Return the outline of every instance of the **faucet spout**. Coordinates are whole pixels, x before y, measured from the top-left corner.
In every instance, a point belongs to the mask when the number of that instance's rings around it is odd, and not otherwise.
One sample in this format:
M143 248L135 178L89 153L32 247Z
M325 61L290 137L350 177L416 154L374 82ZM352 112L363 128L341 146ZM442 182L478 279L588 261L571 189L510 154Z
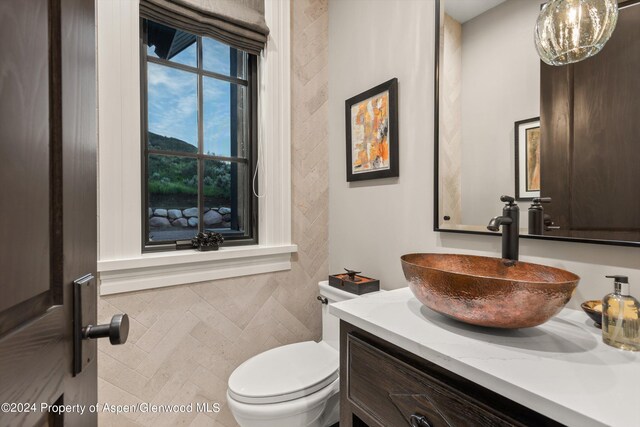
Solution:
M503 216L497 216L492 218L487 226L487 229L491 231L499 231L500 226L505 225L509 225L513 223L513 221L511 218Z

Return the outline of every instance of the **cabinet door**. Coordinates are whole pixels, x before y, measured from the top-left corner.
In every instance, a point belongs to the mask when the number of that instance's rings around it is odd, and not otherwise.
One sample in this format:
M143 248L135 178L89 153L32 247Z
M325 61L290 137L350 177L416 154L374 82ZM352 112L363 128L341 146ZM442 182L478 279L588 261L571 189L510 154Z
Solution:
M465 426L473 427L480 426L506 426L521 425L493 411L484 405L380 350L349 334L347 341L348 347L348 359L347 398L373 419L383 426L442 427Z

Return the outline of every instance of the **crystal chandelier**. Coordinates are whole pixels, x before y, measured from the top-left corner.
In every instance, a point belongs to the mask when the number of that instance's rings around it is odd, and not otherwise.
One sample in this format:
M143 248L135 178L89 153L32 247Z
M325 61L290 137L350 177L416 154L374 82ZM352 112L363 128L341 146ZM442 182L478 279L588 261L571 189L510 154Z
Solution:
M602 49L611 36L617 22L618 14L617 0L551 0L544 5L537 20L534 33L536 48L541 59L549 65L564 65L577 62L595 55Z

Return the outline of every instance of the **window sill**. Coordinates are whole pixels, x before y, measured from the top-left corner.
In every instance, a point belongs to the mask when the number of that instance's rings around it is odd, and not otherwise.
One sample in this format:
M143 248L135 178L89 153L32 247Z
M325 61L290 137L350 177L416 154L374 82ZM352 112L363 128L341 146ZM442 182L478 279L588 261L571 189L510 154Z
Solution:
M193 283L210 280L220 279L287 270L291 268L291 254L297 252L297 246L292 244L280 246L242 246L221 248L217 251L201 252L194 250L148 253L132 258L98 261L98 270L100 282L100 294L105 295Z

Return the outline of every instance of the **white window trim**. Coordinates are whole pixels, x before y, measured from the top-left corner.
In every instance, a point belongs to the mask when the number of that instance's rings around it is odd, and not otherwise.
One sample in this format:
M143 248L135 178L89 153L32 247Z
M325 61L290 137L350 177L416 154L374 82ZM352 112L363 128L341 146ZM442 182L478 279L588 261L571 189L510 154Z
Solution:
M291 254L297 251L297 246L291 242L291 161L290 38L290 0L265 0L265 17L270 30L269 40L259 62L259 180L260 184L259 245L226 247L214 252L182 251L142 253L141 213L140 84L139 21L138 1L99 0L97 6L98 88L99 145L98 149L99 189L98 222L99 226L99 254L98 269L101 295L111 294L291 269Z

